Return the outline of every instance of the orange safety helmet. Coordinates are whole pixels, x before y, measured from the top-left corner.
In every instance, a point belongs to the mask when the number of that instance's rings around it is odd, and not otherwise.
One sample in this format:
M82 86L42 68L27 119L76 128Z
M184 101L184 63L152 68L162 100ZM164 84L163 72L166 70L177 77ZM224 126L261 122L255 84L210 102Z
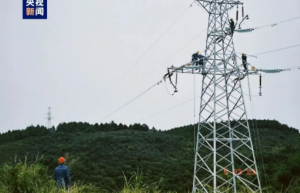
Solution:
M61 157L58 159L58 163L60 164L64 162L65 162L65 158Z

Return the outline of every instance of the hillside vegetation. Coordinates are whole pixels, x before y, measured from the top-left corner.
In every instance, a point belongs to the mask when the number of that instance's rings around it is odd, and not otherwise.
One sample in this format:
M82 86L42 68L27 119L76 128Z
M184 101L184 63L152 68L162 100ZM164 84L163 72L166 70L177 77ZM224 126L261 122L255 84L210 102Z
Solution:
M16 163L24 162L24 156L28 156L26 164L34 164L39 156L38 164L49 168L44 171L48 176L52 176L57 163L58 157L64 156L67 160L66 164L70 169L71 181L80 184L92 183L93 185L109 192L120 191L124 188L125 182L124 176L131 176L133 172L142 172L144 181L156 187L159 183L159 189L163 191L175 191L181 193L191 191L193 170L194 152L194 129L194 125L183 126L166 131L158 131L143 124L136 124L128 126L120 124L118 125L113 122L105 124L98 124L78 123L72 122L59 124L57 128L47 129L42 126L30 126L23 130L9 131L0 135L0 164L4 167L16 167ZM282 192L287 189L291 192L300 193L300 136L298 130L291 128L276 121L262 120L250 120L249 125L258 129L251 129L252 136L261 178L262 186L269 192Z

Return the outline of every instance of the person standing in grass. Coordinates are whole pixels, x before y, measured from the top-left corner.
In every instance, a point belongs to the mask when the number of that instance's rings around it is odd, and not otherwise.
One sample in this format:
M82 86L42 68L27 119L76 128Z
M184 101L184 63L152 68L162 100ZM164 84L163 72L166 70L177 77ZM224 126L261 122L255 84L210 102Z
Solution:
M70 180L69 169L66 165L65 167L65 159L62 157L61 156L58 160L59 165L55 170L55 180L57 183L57 190L61 189L59 188L63 188L67 191L70 184Z

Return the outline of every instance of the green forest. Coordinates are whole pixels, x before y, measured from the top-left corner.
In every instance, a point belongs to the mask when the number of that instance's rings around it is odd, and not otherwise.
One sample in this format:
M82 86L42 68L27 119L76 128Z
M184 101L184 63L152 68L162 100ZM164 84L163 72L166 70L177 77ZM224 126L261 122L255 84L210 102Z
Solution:
M52 176L57 165L57 159L62 156L67 160L66 165L70 168L71 182L76 183L91 184L108 192L120 191L124 186L124 176L130 176L134 173L142 173L145 181L150 184L159 184L159 189L164 192L170 191L181 193L191 192L194 161L194 140L196 125L189 125L162 131L150 128L145 124L137 124L129 125L117 124L113 122L102 124L92 124L79 122L61 123L56 128L48 129L43 126L30 126L22 130L15 130L0 134L0 163L3 167L8 165L14 166L18 163L23 163L26 156L26 164L37 163L48 168L48 176ZM269 192L300 192L300 136L299 131L275 120L249 120L251 131L262 187Z

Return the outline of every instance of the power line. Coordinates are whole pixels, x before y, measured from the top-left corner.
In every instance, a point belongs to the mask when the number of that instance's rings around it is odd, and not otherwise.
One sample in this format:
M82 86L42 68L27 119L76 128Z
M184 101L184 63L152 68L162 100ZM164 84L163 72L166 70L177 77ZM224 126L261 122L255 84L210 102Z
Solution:
M293 18L286 20L275 23L270 24L258 27L254 28L255 29L264 28L265 27L272 26L272 27L277 25L278 24L290 21L298 19L300 19L300 17L295 17L297 18Z
M261 154L263 172L265 176L266 183L268 183L268 181L266 177L266 174L264 164L264 159L263 161L261 146L259 134L257 126L257 121L255 125L254 126L254 121L252 121L252 125L254 130L254 139L255 139L256 136L255 135L256 134L255 131L257 132L257 138L256 145L257 145L256 149L257 151L257 147L259 151L257 152L256 150L256 153L258 153L257 158L258 156L257 161L259 158L259 153L261 153L260 156ZM251 111L251 113L253 120L256 120L256 118L254 106L254 101L250 99ZM248 84L250 97L252 95L251 88L249 81L249 78L248 80ZM254 140L252 141L254 142ZM257 127L254 127L255 126Z
M134 64L130 66L130 68L121 75L103 94L104 94L126 74L142 57L158 42L173 25L177 22L192 5L195 1L182 13L160 37L142 54ZM158 69L157 68L164 64L165 62L171 58L185 47L195 39L201 34L205 31L204 29L201 33L196 36L181 48L153 70L150 74L151 74ZM103 119L106 119L114 114L132 102L145 93L151 89L156 85L160 83L156 83L156 84L145 91L141 94L136 97L130 101L113 113ZM300 44L299 44L297 45L296 45L288 47L270 51L257 54L254 55L261 55L273 52L291 48L294 47L300 46ZM193 99L186 101L185 102L170 108L162 111L153 115L148 116L150 117L176 107L186 103L192 100L194 100L194 97ZM299 16L298 18L294 18L289 20L287 20L280 22L279 22L276 24L281 23L293 20L300 18ZM144 76L140 81L136 81L139 83L146 78ZM125 91L124 93L125 93L133 88L132 86L131 88ZM266 26L262 26L260 27L254 29L256 29L261 28ZM142 118L144 119L148 118L147 116L146 118Z
M163 81L161 79L160 81L156 83L152 86L137 96L131 100L121 107L109 115L107 116L103 119L102 120L102 121L113 115L122 109L135 100L150 90L154 87L158 85Z
M194 0L194 2L173 22L166 30L150 47L137 59L135 63L128 68L110 87L101 95L103 95L113 87L124 75L128 73L133 66L152 48L166 33L186 12L195 2ZM196 36L185 45L158 66L151 72L148 74L152 74L155 71L168 60L173 57L173 56L179 52L190 43L206 30L203 30L201 33ZM269 26L273 26L282 23L294 20L299 19L300 17L295 17L297 18L293 18L275 23L254 28L255 29L263 28ZM298 45L289 47L271 51L263 53L257 54L255 55L260 55L277 51L294 47L299 46L300 44ZM147 77L143 77L140 81L136 81L139 83ZM123 94L127 92L132 89L135 85L134 86L124 92Z
M256 57L256 56L265 54L274 52L283 50L291 48L300 46L300 44L298 44L296 45L287 47L274 50L269 51L256 54L252 55L245 54L248 56L251 56ZM242 53L236 52L237 54L241 54ZM241 58L237 56L237 57L241 59ZM294 68L296 68L295 66Z
M167 81L163 81L165 82L165 86L166 90L167 91L169 95L174 95L170 93L167 87L166 82Z
M138 120L137 122L141 121L142 120L147 119L151 117L155 116L159 114L172 109L179 106L189 102L199 97L200 97L200 95L198 96L193 98L181 103L174 106L170 107L166 109L153 114ZM250 95L253 97L254 96L256 97L260 95ZM251 96L248 94L243 94L249 96Z
M188 7L188 8L184 10L184 11L170 26L165 30L163 34L159 36L159 37L145 52L130 66L116 81L105 91L104 92L102 95L103 95L113 87L122 77L130 71L133 66L137 64L140 59L145 55L146 55L147 52L161 39L169 30L186 12L192 5L195 1Z
M300 66L295 66L297 67L292 67L288 69L293 69L297 68L300 69Z
M172 55L159 65L151 72L148 74L152 74L154 72L167 61L179 52L189 44L195 39L201 35L206 29L202 31L196 36L192 39L186 44ZM203 52L202 50L201 54ZM145 78L141 79L142 80Z
M153 74L158 68L164 64L170 59L178 53L188 45L194 40L200 36L206 29L205 29L202 31L194 37L182 47L179 49L169 57L161 63L158 65L157 65L155 69L149 73L148 72L148 76L142 76L144 77L139 80L135 82L137 83L133 85L133 86L126 90L121 94L117 97L118 99L121 95L122 96L133 88L137 86L139 84L144 80L149 77L149 75Z
M103 94L104 94L118 82L134 65L151 49L165 34L185 13L192 5L195 1L194 1L169 27L144 53L140 56L136 62L132 65L108 88ZM202 34L205 30L205 29L202 31L197 35L193 38L186 44L168 58L159 65L151 72L147 75L151 75L154 72L167 61L179 52L188 45L195 39ZM126 93L140 83L146 78L150 76L145 76L138 81L136 81L137 83L130 88L125 91L120 95L117 98L120 96L121 96ZM294 47L300 46L300 44L297 45L288 47L276 50L274 50L262 53L256 54L254 55L261 55L273 52L291 48ZM294 18L287 20L275 23L276 24L287 22L292 20L299 19L300 17L296 17L298 18ZM263 26L255 28L254 29L262 28L265 27L269 26L274 25L274 23L272 24Z
M278 51L287 49L295 47L300 46L300 44L296 45L283 48L278 49L265 52L261 53L255 54L256 56L265 54Z
M163 110L159 112L148 116L141 119L136 122L138 122L145 119L155 116L161 113L172 109L179 106L189 102L195 99L196 98L200 97L200 95L198 96L193 98L181 103L171 107L167 109Z
M103 120L111 116L129 104L142 95L151 89L155 86L159 84L160 83L157 83L145 91L141 94L136 97L127 103L116 111L105 118ZM191 99L182 103L180 103L180 104L167 109L154 114L144 118L143 118L138 121L154 116L163 112L171 109L186 103L192 100L195 100L193 99L195 98ZM282 50L287 49L294 47L300 46L300 44L292 46L279 49L270 51L257 54L254 55L261 55L273 52ZM297 68L299 67L295 67L293 68Z
M257 58L257 56L247 54L246 53L247 57L252 57ZM237 52L234 53L238 54L242 54L243 53ZM240 57L236 55L236 57L237 57L242 60L241 57Z
M267 175L266 174L264 163L263 155L261 145L259 134L259 133L257 125L256 112L255 114L254 102L252 101L250 102L251 106L251 112L252 116L255 121L254 124L255 122L254 134L255 132L255 128L257 133L258 151L259 150L258 154L260 153L261 158L262 162L263 170L265 177L266 182L267 184L269 183L270 185L270 181Z

